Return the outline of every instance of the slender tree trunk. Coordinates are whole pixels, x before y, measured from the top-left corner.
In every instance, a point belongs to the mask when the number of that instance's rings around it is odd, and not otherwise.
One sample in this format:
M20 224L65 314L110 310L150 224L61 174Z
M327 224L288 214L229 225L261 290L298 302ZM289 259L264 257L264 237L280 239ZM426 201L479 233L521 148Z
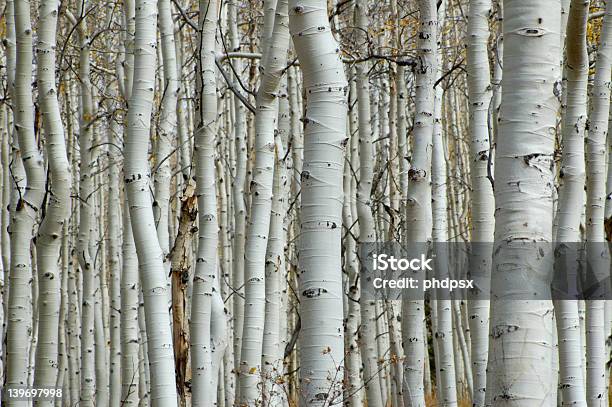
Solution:
M284 317L281 313L281 281L284 277L284 254L285 238L283 228L286 209L287 182L285 154L287 139L288 121L282 115L288 114L288 101L285 93L285 97L277 98L278 108L278 130L275 136L275 150L274 171L272 189L273 197L265 266L265 285L266 295L263 344L262 351L262 371L264 383L264 402L273 405L279 405L283 403L282 377L283 373L283 350L280 346L280 322ZM289 44L288 11L288 0L278 0L272 33L272 43L268 51L267 61L277 61L277 65L269 64L263 69L274 69L270 74L279 77L283 75L283 66L286 62L287 49ZM284 89L279 89L277 84L277 93L286 92L286 79Z
M38 95L44 129L51 182L51 192L46 213L38 231L37 242L39 297L38 317L39 329L38 345L36 349L36 356L34 388L55 387L58 373L58 334L60 310L60 292L61 284L59 259L62 242L61 236L64 223L69 215L70 192L71 180L62 123L55 82L55 51L57 20L59 3L54 1L40 3L39 11L38 40L36 50L38 61ZM37 400L37 405L46 406L55 405L52 399Z
M483 407L485 402L487 357L489 336L489 286L485 284L490 278L492 246L494 235L494 201L492 185L488 177L492 141L489 126L489 107L492 102L490 80L488 50L489 32L489 14L491 10L491 0L470 0L469 7L468 34L467 38L468 46L468 74L470 145L470 169L472 192L472 208L471 237L473 244L470 260L470 273L485 286L478 286L476 291L472 291L472 297L468 304L470 317L469 321L471 337L471 366L474 383L474 390L472 396L473 407Z
M200 16L198 37L199 55L197 62L198 118L195 136L196 184L196 193L198 200L198 227L199 238L193 287L191 326L191 359L193 372L192 383L192 402L194 406L206 406L217 405L217 387L220 361L225 348L224 333L219 330L225 323L225 316L220 322L215 311L215 302L220 300L218 263L217 258L219 228L217 210L215 160L215 142L217 127L217 102L215 68L215 43L217 8L217 0L202 0L199 4Z
M436 72L437 36L437 8L434 0L419 0L419 37L417 49L419 63L416 68L416 98L415 102L416 116L414 126L412 165L408 173L408 183L406 217L408 233L407 240L412 243L425 243L431 239L431 189L429 182L431 169L434 105L434 84ZM425 345L423 341L424 317L424 304L422 300L404 300L402 302L402 338L405 351L403 387L404 405L408 407L424 407L423 370Z
M373 167L374 159L372 142L373 138L372 132L369 79L368 77L369 65L366 61L356 65L357 102L359 123L359 180L356 197L359 226L359 244L366 244L376 242L376 233L374 227L374 218L372 214L372 197ZM363 375L367 402L369 407L382 407L383 403L379 377L381 373L379 367L379 357L376 347L377 339L376 330L377 316L374 299L363 299L360 304L361 318L359 343L362 357ZM363 47L368 47L367 37L368 17L367 1L360 0L355 3L356 42ZM364 291L363 285L370 283L365 279L361 278L360 282Z
M156 155L156 163L154 181L155 200L153 205L158 237L168 272L170 268L169 252L170 248L169 226L168 222L169 214L169 205L171 178L171 160L172 148L175 143L177 128L177 102L180 85L178 78L175 43L174 28L172 17L170 0L158 0L160 38L163 60L164 88L162 92L163 97L161 102L159 124L157 130Z
M128 110L128 129L125 142L125 153L124 177L129 206L131 222L140 271L146 318L148 355L151 365L151 401L154 406L176 406L177 402L174 374L174 364L170 318L167 305L168 297L162 251L157 238L150 195L151 177L147 156L155 74L156 19L157 9L156 4L150 0L136 0L136 16L134 57L134 82Z
M247 237L245 251L245 310L243 330L243 339L240 364L240 401L250 406L257 402L261 396L258 384L261 378L261 361L265 321L265 275L266 249L269 232L272 203L272 190L275 156L274 132L277 120L277 96L279 89L280 79L286 64L286 58L289 42L287 22L283 8L287 6L282 1L278 6L268 44L261 66L262 77L256 100L255 133L255 159L251 184L251 196L250 217L247 228Z
M589 262L588 274L596 276L600 282L609 274L609 255L607 245L602 244L605 234L604 223L606 192L606 142L610 104L610 77L612 69L612 1L606 5L600 37L601 42L597 54L594 82L591 92L591 109L589 113L589 129L586 144L587 196L586 209L586 228L587 258ZM586 384L586 397L588 406L598 406L605 398L605 340L607 336L604 331L604 301L597 299L586 302L586 348L587 367Z
M341 258L341 237L343 190L342 181L344 147L346 143L347 106L346 102L347 84L338 48L330 29L325 1L317 0L291 0L290 5L290 30L303 74L306 96L304 142L304 159L301 177L300 254L299 261L300 279L299 292L302 327L299 340L300 346L300 378L301 384L300 405L317 406L330 405L342 396L343 362L343 328ZM323 311L326 315L325 319L319 318Z
M442 87L438 85L435 89L434 130L433 134L432 167L432 237L435 248L437 244L436 256L434 260L436 278L442 280L450 277L449 266L450 248L448 244L447 193L447 171L441 119L442 101L443 94ZM440 379L438 383L439 396L438 406L457 407L457 383L462 377L456 374L454 356L459 350L454 348L454 339L452 319L453 311L450 295L447 290L441 288L437 290L432 306L437 307L437 325L433 335L435 340L438 344L437 349L439 354L436 365ZM438 75L441 76L440 59L438 54Z
M6 352L7 369L5 387L28 386L28 350L32 336L32 314L31 301L32 259L30 249L34 226L43 201L45 190L45 180L43 162L37 146L33 119L34 115L31 80L32 76L32 29L30 19L30 2L26 0L15 0L14 7L16 42L16 68L13 105L14 125L19 145L15 158L20 157L27 177L27 184L24 195L21 188L17 187L18 196L12 214L10 225L11 248L10 253L10 285L7 317ZM5 399L7 406L24 406L29 403L23 400Z
M561 167L562 178L556 222L557 226L556 237L558 255L555 261L556 270L563 271L560 275L570 275L569 271L578 269L579 250L578 243L581 239L580 231L581 219L578 215L584 206L585 163L584 158L584 142L587 114L587 97L588 59L586 33L589 1L581 0L572 0L568 20L566 50L567 60L565 66L567 78L566 95L566 106L563 127L563 151ZM557 334L559 339L559 360L560 368L559 387L561 391L564 406L586 406L584 379L581 364L581 354L582 350L577 300L555 301Z

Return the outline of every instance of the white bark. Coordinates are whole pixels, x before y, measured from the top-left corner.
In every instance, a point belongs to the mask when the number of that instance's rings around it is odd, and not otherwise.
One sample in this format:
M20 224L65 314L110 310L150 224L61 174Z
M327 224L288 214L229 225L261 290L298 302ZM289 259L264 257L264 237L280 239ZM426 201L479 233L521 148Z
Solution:
M220 363L225 347L225 316L218 313L218 303L221 302L221 313L223 308L220 293L219 273L217 260L218 240L218 222L216 188L215 155L215 142L217 127L217 103L215 69L215 41L217 10L217 0L202 0L199 4L200 15L198 41L200 52L197 64L198 114L194 145L196 164L196 194L198 198L198 207L199 237L193 286L191 328L192 395L192 406L206 406L217 405L217 387Z
M234 339L233 347L234 357L234 369L236 373L240 371L240 367L243 325L244 321L244 255L246 224L245 186L248 153L246 144L245 107L235 94L233 100L234 117L233 126L236 162L235 173L232 185L232 193L234 216L234 232L232 252L233 256L232 266L233 270L232 281L233 287L236 292L233 297L233 317ZM227 2L228 11L229 39L233 51L238 51L240 47L240 39L237 24L237 7L236 0ZM238 58L232 61L236 72L242 72L242 60ZM236 79L232 85L238 89L239 84Z
M156 163L154 181L155 200L153 204L158 237L163 254L167 275L170 269L169 253L170 245L169 226L168 222L169 216L169 205L171 178L171 160L172 148L175 143L177 128L177 103L180 85L178 79L174 31L174 25L172 19L170 0L158 0L160 39L163 62L164 87L161 91L163 95L161 103L159 124L157 128L156 153Z
M567 78L565 115L563 125L563 151L561 173L561 184L556 222L557 224L556 237L559 252L565 255L566 261L559 257L554 266L560 271L567 267L567 271L578 268L578 249L577 244L581 239L580 231L581 217L577 215L582 212L584 205L585 163L584 158L584 140L586 123L587 101L588 57L586 39L586 30L589 1L574 0L571 5L568 20L566 50L567 60L565 66ZM559 384L564 406L586 406L585 390L581 356L582 349L578 311L578 301L555 301L557 334L559 339L559 359L560 371Z
M288 113L288 105L286 96L279 100L279 131L275 138L276 152L273 183L273 200L268 242L266 254L265 286L266 292L264 331L262 354L262 371L264 383L264 403L277 406L283 402L283 348L281 348L281 341L280 320L286 318L282 313L281 281L285 279L285 257L284 253L285 241L285 234L283 229L286 211L286 199L288 195L285 154L285 145L281 139L280 128L281 115ZM282 20L282 28L288 37L287 0L278 0L276 21Z
M597 54L594 82L591 92L591 109L589 113L589 128L586 144L586 162L587 180L586 225L587 257L589 264L588 272L602 279L609 271L609 253L602 243L605 235L604 224L606 189L606 142L610 104L610 77L612 70L612 2L607 3L600 36L600 43ZM600 405L605 398L606 385L605 380L605 339L607 335L604 331L604 300L586 301L586 355L587 361L586 380L587 386L586 391L587 405L592 406Z
M138 385L139 381L138 368L138 352L139 348L138 335L138 294L139 290L137 257L128 210L124 210L123 215L123 233L122 254L123 258L121 278L121 400L127 406L136 406L138 402Z
M36 49L37 55L39 101L43 122L51 183L51 191L46 214L38 230L37 243L39 294L38 316L39 332L36 356L34 387L55 387L58 373L58 336L60 309L60 290L61 284L59 259L62 241L61 237L64 223L69 216L71 179L55 82L55 58L57 20L59 1L41 2L39 9L39 21L38 40ZM53 400L40 400L35 404L49 406L54 404Z
M31 83L32 73L32 29L30 19L30 4L28 0L16 0L14 4L14 9L16 40L16 67L13 104L14 124L20 151L16 151L15 158L21 157L27 178L25 193L18 187L18 199L11 205L12 216L10 224L11 249L10 254L9 301L7 313L6 356L7 370L5 383L6 387L24 386L28 384L29 348L32 331L31 296L32 262L30 247L35 223L42 204L45 188L43 161L38 149L34 133L32 89ZM6 399L7 406L25 406L29 402Z
M109 388L109 404L113 406L121 403L121 312L121 242L121 222L120 175L121 169L119 163L120 158L116 150L110 150L108 154L109 160L109 182L107 211L109 243L108 248L110 280L109 284L110 308L110 350L109 363L110 367ZM111 117L109 142L117 145L116 136L120 134L122 130L116 117Z
M470 149L470 169L472 193L472 205L471 240L476 243L470 258L470 273L484 283L489 279L491 267L491 249L489 244L493 242L494 232L494 201L492 185L487 177L488 173L489 157L491 153L491 135L489 131L489 107L492 102L488 54L489 28L488 16L491 10L491 0L470 0L469 7L468 32L467 36L468 50L467 59L469 103ZM468 303L470 316L469 321L471 336L471 365L474 387L472 402L474 407L483 407L485 402L489 325L489 286L485 285L472 292L472 298Z
M79 135L79 152L80 156L79 173L79 221L77 247L77 254L82 277L81 344L81 373L80 404L86 407L93 406L95 393L94 328L94 269L90 251L93 228L93 186L91 154L91 147L93 143L93 126L91 122L93 115L93 105L92 86L90 80L90 45L84 16L77 27L80 48L79 59L80 96ZM77 3L77 17L81 18L86 11L87 3Z
M174 379L174 361L172 349L172 339L167 302L168 297L163 256L157 237L150 194L151 176L147 156L155 76L156 20L157 8L155 3L150 0L137 0L136 10L134 74L134 82L128 110L128 126L125 143L125 153L124 176L133 233L139 264L146 318L148 354L151 366L151 400L153 405L176 406L177 400Z
M359 273L359 266L357 256L357 240L355 236L358 232L358 226L353 215L356 211L355 194L357 184L350 169L359 167L358 137L356 137L358 116L355 102L357 94L354 73L350 81L349 105L354 107L350 110L349 117L348 135L350 139L350 161L345 159L343 186L344 190L343 223L346 229L350 229L349 233L345 233L345 261L346 277L345 296L346 300L344 304L347 308L345 310L345 379L348 383L345 387L345 403L351 407L361 407L363 403L363 396L361 376L362 363L359 348L360 305L358 300L360 292L358 283Z
M441 120L442 100L442 87L438 86L435 90L435 101L432 162L432 216L433 220L432 237L434 244L438 243L438 247L434 261L436 278L443 279L450 277L449 268L449 262L450 248L448 244L447 193L447 172L444 143ZM439 373L440 380L438 384L439 393L438 406L451 407L457 406L457 378L455 373L454 352L459 351L453 348L453 342L452 305L449 293L444 289L438 289L436 295L436 299L431 306L437 307L437 324L434 333L434 339L437 343L438 356L436 360L436 367ZM437 68L439 74L442 68Z
M346 139L346 100L347 84L338 48L329 27L326 2L321 0L291 0L290 5L290 30L303 74L303 84L306 94L303 167L301 175L300 253L298 270L300 277L299 291L302 323L299 342L300 346L300 380L301 384L300 405L317 406L329 405L342 396L343 360L343 325L341 262L341 236L343 191L342 182L344 146ZM319 318L325 312L326 319Z
M280 79L286 64L286 58L289 42L289 36L284 9L286 5L282 0L278 5L269 44L262 65L262 77L256 100L255 133L255 159L250 191L251 195L250 217L247 228L247 237L245 249L245 310L243 330L243 342L240 357L240 402L252 406L261 396L257 388L261 375L261 366L265 312L265 275L266 249L270 224L272 201L272 190L275 156L274 134L277 118L277 94L279 90Z
M434 107L434 92L433 85L435 80L437 59L437 11L436 2L431 0L420 0L418 3L420 12L417 49L418 59L416 78L416 89L414 133L411 167L408 173L408 181L406 219L408 232L407 241L415 243L425 243L431 239L431 188L429 184L431 165ZM402 300L402 336L405 352L403 383L404 406L409 407L421 407L425 406L423 384L424 345L423 340L424 318L424 305L422 300Z
M552 253L548 245L552 242L553 186L552 166L557 112L560 104L554 90L559 76L560 45L560 2L556 0L536 2L518 1L505 3L503 31L505 45L503 62L504 70L502 103L495 161L496 226L495 231L494 264L492 277L493 295L490 345L487 387L491 402L497 406L519 405L528 407L554 404L550 370L553 348L552 326L553 320L552 303L548 300L525 300L526 295L537 291L541 297L547 297L547 283L552 271Z
M357 186L356 198L359 227L359 235L358 240L360 244L372 243L376 241L376 234L374 226L374 218L372 214L372 190L374 159L372 140L373 142L371 115L378 113L371 111L370 91L368 75L369 65L366 61L356 65L357 104L359 121L359 182ZM361 320L359 345L362 357L363 377L368 407L383 407L383 396L380 384L379 357L376 346L377 342L376 327L377 320L376 301L371 299L363 299L360 303ZM356 42L363 47L367 47L368 10L366 1L360 0L355 3ZM361 277L362 292L365 284L370 283Z

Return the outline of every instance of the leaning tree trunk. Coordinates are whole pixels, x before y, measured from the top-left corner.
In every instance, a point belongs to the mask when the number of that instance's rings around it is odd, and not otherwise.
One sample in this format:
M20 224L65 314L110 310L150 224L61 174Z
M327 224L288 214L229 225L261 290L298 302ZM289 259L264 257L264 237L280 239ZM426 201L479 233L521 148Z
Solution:
M420 24L417 49L418 57L418 64L416 68L416 89L414 133L412 161L408 176L407 205L406 203L407 242L422 244L431 239L431 187L429 183L432 157L434 114L434 85L437 68L437 9L435 0L419 0ZM412 300L402 299L402 336L405 352L403 383L404 406L409 407L424 407L423 371L426 344L423 343L424 318L424 303L422 299Z
M55 82L55 52L57 20L59 2L55 0L40 3L38 41L36 50L38 58L38 95L44 129L51 182L51 188L47 211L38 231L37 244L39 295L38 318L39 327L38 345L36 349L36 357L34 387L55 387L58 374L58 334L60 311L60 291L61 283L59 263L63 226L69 215L71 179L62 123ZM51 399L39 400L36 405L52 406L55 402Z
M554 405L550 364L553 356L553 312L548 281L552 271L552 226L554 181L552 172L556 123L559 101L557 97L556 82L559 76L560 46L560 0L533 1L505 1L503 32L505 45L503 63L504 68L503 89L495 163L495 194L496 202L494 262L492 278L492 295L491 334L488 369L487 388L494 406L537 406ZM539 299L528 300L535 291Z
M328 21L326 0L290 0L290 30L303 74L303 84L306 94L303 167L301 175L300 253L299 262L300 283L299 292L301 317L300 348L300 379L301 385L300 406L326 406L338 401L342 396L344 348L343 343L343 299L341 261L341 244L343 189L342 181L347 112L346 96L347 84L337 44L334 39ZM327 316L323 319L319 318L323 313Z
M133 87L128 110L128 125L125 143L125 156L124 176L133 233L139 265L145 311L147 332L147 343L151 374L151 400L153 405L176 406L177 402L174 374L174 363L170 317L168 310L168 297L163 256L157 237L150 193L151 175L147 157L153 94L155 86L156 34L156 3L152 0L136 0L135 52Z

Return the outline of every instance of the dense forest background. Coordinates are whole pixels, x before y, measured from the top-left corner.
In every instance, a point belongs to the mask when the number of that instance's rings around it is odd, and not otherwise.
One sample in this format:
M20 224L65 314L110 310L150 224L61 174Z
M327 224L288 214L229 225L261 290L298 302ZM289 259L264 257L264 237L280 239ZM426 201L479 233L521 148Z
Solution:
M612 297L609 290L596 298L558 298L549 289L554 273L602 270L601 281L609 281L610 254L606 243L612 235L612 144L609 133L612 74L612 3L601 0L198 0L0 0L0 170L1 404L9 406L348 406L352 407L497 406L608 406L612 341ZM435 259L437 277L453 278L456 264L468 265L470 275L491 283L478 285L461 298L436 290L416 298L382 299L364 295L371 281L362 274L360 248L375 242L449 244L452 263ZM460 250L467 244L484 244L482 251ZM531 298L535 286L543 296Z

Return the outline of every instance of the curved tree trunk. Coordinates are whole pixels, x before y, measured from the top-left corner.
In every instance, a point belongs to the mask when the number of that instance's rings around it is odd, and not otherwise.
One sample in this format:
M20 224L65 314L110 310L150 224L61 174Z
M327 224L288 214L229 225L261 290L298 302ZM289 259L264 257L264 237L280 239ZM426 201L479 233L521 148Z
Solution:
M132 92L129 103L128 116L128 127L125 142L125 153L124 176L133 233L139 265L146 319L148 354L151 372L151 401L153 405L176 406L177 402L174 374L174 363L170 317L168 310L168 291L162 252L157 237L150 194L151 176L147 155L155 76L156 19L157 9L156 4L151 0L136 0L136 9L134 75Z
M55 58L57 18L59 3L55 1L41 2L39 9L39 20L38 41L36 49L38 60L38 95L44 129L51 182L51 197L48 201L47 211L38 231L37 244L39 295L38 317L39 329L38 345L36 349L36 357L34 387L55 387L58 374L58 335L60 311L60 291L61 283L59 261L62 242L61 236L64 223L69 216L71 179L62 123L55 82ZM53 406L55 402L50 399L36 401L36 405Z

